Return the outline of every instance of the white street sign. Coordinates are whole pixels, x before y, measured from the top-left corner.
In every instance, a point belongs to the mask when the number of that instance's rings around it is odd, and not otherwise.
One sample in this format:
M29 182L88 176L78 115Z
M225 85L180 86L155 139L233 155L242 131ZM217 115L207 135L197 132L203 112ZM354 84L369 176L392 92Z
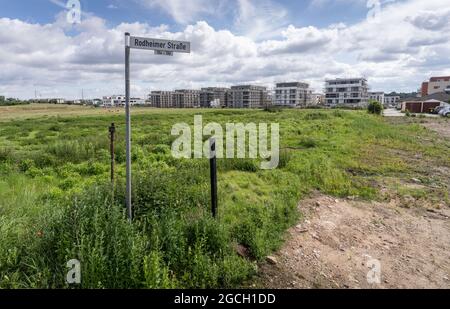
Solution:
M175 54L172 52L165 51L155 50L154 53L156 55L172 56Z
M125 196L128 216L130 223L133 219L132 196L132 175L131 144L131 119L130 96L130 53L131 49L135 49L154 50L156 55L173 56L173 52L182 53L190 53L190 42L157 39L137 37L132 37L129 33L125 33L125 84L126 102L125 106L126 122L126 192Z
M139 49L151 50L160 51L171 52L186 53L190 53L190 42L178 41L158 39L137 37L130 37L130 48Z

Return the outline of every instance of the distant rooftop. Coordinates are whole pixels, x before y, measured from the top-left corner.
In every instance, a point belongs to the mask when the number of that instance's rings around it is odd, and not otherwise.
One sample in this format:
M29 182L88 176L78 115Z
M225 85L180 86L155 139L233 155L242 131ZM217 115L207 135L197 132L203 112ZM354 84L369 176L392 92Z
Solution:
M429 95L422 97L411 97L402 99L401 101L421 101L436 100L444 102L449 102L450 98L450 94L448 94L444 92L440 92L438 93L437 93Z

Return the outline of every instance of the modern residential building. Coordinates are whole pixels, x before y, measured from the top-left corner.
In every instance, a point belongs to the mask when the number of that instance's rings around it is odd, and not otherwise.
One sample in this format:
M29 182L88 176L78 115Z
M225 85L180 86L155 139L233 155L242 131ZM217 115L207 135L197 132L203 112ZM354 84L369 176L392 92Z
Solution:
M421 88L421 96L424 97L428 95L430 95L441 92L445 92L446 90L450 88L450 76L444 76L442 77L431 77L429 81L427 82L423 82Z
M132 106L136 105L137 106L142 106L146 105L146 101L145 99L137 98L130 98L130 105Z
M102 100L103 106L106 107L110 107L121 106L125 105L125 96L123 95L115 95L111 96L104 96Z
M399 96L395 96L385 95L384 100L384 105L387 107L393 107L397 106L401 99L401 97Z
M209 87L207 88L202 88L200 92L200 105L202 108L219 107L227 107L228 105L229 97L231 89L227 88Z
M309 84L301 82L286 82L284 83L277 83L275 90L274 104L278 106L297 108L298 107L306 107L312 105L312 91L309 87Z
M271 104L269 94L266 87L251 85L240 85L231 87L230 104L229 102L228 107L235 108L260 108Z
M55 98L53 99L48 99L48 103L53 104L65 104L66 100L62 98Z
M312 96L312 105L315 106L320 106L325 104L325 95L321 93L313 93Z
M180 90L176 90L173 94L173 99L174 107L179 108L196 108L200 107L200 91L198 90L194 90L182 89Z
M169 91L152 91L150 95L152 104L153 107L162 108L171 108L175 107L173 100L174 98L173 92Z
M339 79L326 80L325 88L326 98L326 105L331 106L363 107L367 106L369 97L368 92L369 88L368 84L367 79L363 78L337 78Z
M385 103L385 93L383 92L370 92L368 93L369 97L369 100L371 100L379 102L379 103L384 105Z
M99 99L97 98L92 100L92 105L96 106L100 106L103 102L102 99Z

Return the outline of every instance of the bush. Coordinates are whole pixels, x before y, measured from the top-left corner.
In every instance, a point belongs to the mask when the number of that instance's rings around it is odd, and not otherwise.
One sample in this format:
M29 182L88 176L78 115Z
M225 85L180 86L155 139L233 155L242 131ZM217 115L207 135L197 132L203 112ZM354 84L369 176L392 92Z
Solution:
M372 101L369 103L368 110L368 111L370 114L381 115L381 114L383 110L383 105L380 103L376 101Z

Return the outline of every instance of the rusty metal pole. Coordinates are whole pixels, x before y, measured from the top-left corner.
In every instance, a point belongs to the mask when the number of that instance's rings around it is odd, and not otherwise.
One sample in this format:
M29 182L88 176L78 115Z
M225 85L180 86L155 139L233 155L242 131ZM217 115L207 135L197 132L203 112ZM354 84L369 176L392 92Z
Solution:
M111 183L114 190L115 176L115 134L116 130L115 125L113 122L109 128L110 138L110 144L111 164Z

